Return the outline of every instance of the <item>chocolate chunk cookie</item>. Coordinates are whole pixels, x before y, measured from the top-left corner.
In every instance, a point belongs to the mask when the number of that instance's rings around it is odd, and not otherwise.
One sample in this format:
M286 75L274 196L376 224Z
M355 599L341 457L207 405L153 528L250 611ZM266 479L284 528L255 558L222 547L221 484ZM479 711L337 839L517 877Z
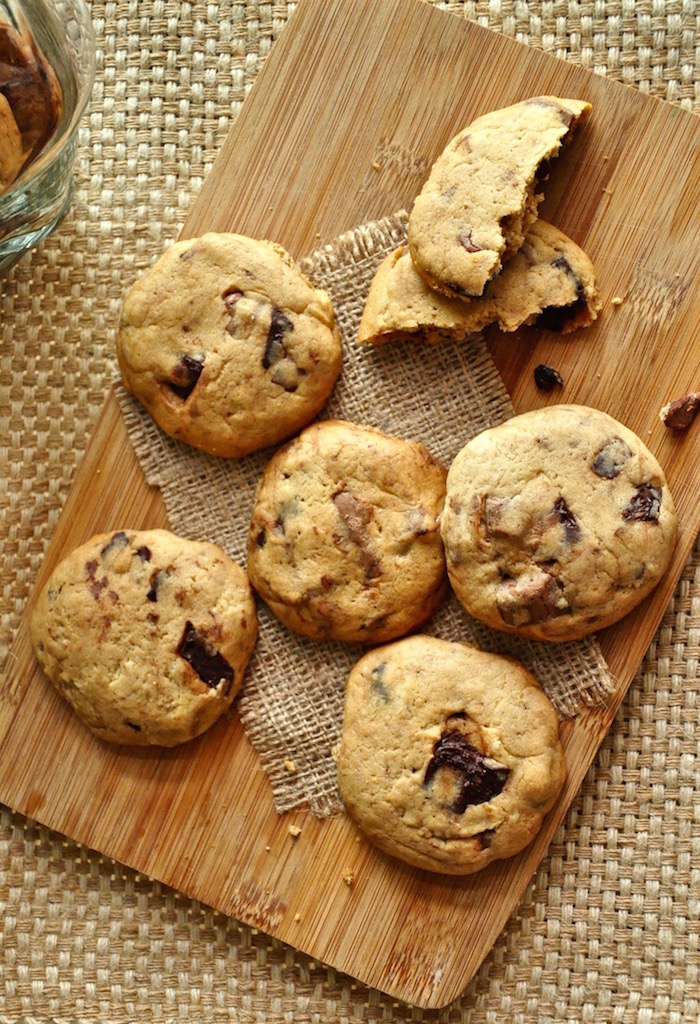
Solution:
M204 732L228 709L239 691L258 631L255 604L245 572L214 544L183 539L163 530L128 531L97 535L71 553L57 566L39 597L31 619L31 638L37 659L51 681L89 728L101 739L120 744L175 746Z
M535 639L561 641L582 637L619 620L650 593L666 569L676 540L676 516L673 501L658 462L634 433L603 412L581 406L560 405L522 414L482 433L470 441L455 458L448 475L447 499L441 525L451 583L460 601L473 616L492 627Z
M556 714L535 678L517 661L468 646L424 636L414 636L371 651L357 662L348 679L341 741L335 753L340 791L348 812L367 836L383 850L416 867L452 875L469 874L523 849L534 838L561 788L566 774Z
M24 161L21 136L9 104L2 93L0 93L0 193L6 190L18 175Z
M234 234L212 234L174 244L131 289L125 299L117 349L124 384L140 400L167 434L214 455L237 457L284 440L310 422L326 402L341 368L341 348L331 301L325 292L313 288L280 246Z
M543 197L539 186L547 176L549 163L571 137L576 125L589 114L590 103L542 95L481 116L456 136L433 165L428 179L415 201L408 225L409 248L418 272L430 286L449 295L460 297L481 296L487 283L519 249L531 224L536 219L537 207Z
M512 332L524 325L536 325L564 333L589 324L597 317L601 304L591 261L575 242L549 223L539 220L532 224L520 249L497 276L489 282L482 297L465 301L444 295L427 286L415 268L407 247L400 247L382 262L372 282L358 331L358 342L379 345L387 342L415 338L433 345L447 338L463 339L494 323L503 332Z
M308 637L370 644L394 638L428 619L445 594L446 580L443 549L439 531L439 517L443 507L446 470L421 445L348 422L328 420L309 427L272 457L260 484L252 516L248 546L248 572L255 588L283 624Z

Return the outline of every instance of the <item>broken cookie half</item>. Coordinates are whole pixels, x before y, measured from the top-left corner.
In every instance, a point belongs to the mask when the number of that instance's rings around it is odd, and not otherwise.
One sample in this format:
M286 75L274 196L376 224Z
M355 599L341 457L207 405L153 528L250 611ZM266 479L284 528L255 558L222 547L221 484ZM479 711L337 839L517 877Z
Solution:
M487 284L520 249L543 196L540 187L548 175L549 163L570 140L578 124L585 119L591 108L586 101L541 95L481 116L455 137L435 162L428 179L414 203L408 226L409 248L417 269L428 285L448 295L467 297L481 296Z
M525 325L534 325L565 333L594 322L602 305L592 263L578 245L555 227L543 221L534 221L519 251L487 286L483 296L467 301L450 297L431 289L416 270L407 247L402 245L382 262L372 282L358 332L358 343L376 345L413 338L432 344L448 339L464 339L494 323L503 332L512 332Z

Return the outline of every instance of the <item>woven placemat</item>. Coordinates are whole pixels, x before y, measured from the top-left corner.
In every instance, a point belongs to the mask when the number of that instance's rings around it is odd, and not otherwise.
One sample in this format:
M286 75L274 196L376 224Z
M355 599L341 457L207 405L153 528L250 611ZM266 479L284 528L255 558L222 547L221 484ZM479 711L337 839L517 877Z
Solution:
M700 545L696 545L659 630L604 744L535 878L493 950L463 996L442 1013L410 1009L313 962L309 958L3 809L0 814L0 1021L256 1021L566 1021L691 1023L700 1017L700 937L697 866L700 861L700 788L697 735L700 700ZM0 282L0 445L0 535L3 539L0 654L10 640L114 370L112 352L123 291L177 233L247 92L294 5L233 0L91 0L97 43L97 81L92 108L81 129L76 196L70 213L58 232ZM696 5L685 0L505 2L436 3L435 5L693 111L700 112L700 64Z

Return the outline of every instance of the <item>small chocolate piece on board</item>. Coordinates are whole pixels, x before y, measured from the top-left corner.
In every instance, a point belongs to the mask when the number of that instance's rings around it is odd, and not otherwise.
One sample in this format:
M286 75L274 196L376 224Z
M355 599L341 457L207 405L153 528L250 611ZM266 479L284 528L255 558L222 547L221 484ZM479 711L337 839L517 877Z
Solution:
M692 392L667 404L660 411L660 418L664 425L674 430L685 430L691 425L700 407L700 392Z

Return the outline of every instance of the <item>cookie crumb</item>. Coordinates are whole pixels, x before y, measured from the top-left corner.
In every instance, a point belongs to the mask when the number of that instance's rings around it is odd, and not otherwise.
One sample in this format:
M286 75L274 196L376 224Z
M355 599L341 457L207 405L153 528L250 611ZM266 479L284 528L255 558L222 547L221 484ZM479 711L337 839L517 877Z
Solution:
M354 878L354 873L349 869L344 872L343 876L343 880L345 884L349 887L353 886Z
M618 306L622 304L624 300L621 296L615 296L610 299L610 304L614 306Z
M297 838L301 833L301 828L296 825L290 825L288 829L289 833L293 838Z
M287 759L284 763L284 767L286 771L290 773L294 773L298 770L295 761L292 759Z
M691 425L700 407L700 391L688 394L665 405L660 411L659 416L664 425L674 430L685 430Z
M378 171L381 169L381 165L376 161L375 160L372 164L372 168L376 171Z
M301 919L301 915L300 913L296 913L294 916L294 920L295 922L299 922Z
M270 845L266 845L265 847L265 851L268 852L272 851L271 850L271 846Z

